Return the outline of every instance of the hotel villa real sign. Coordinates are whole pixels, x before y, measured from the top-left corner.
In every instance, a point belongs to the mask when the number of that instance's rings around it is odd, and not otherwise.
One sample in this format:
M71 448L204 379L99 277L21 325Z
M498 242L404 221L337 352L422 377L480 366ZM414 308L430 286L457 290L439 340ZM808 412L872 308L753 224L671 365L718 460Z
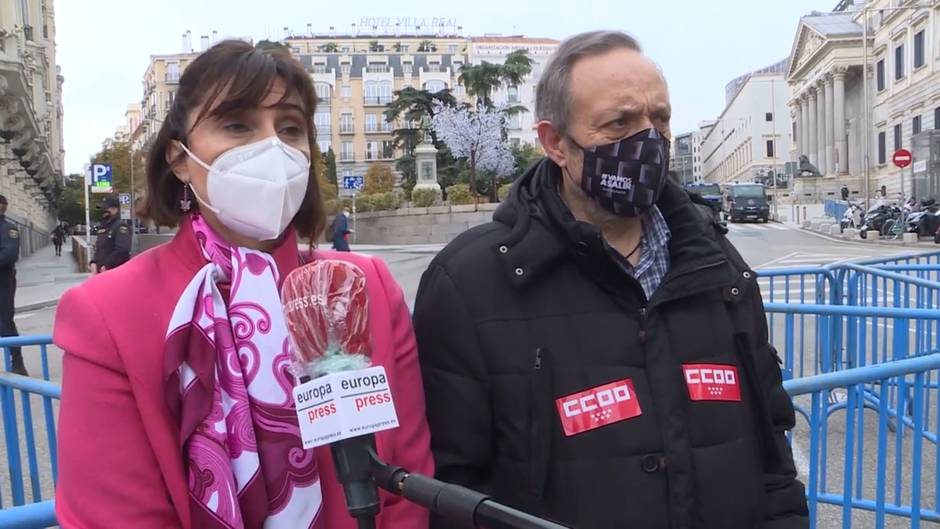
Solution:
M433 32L456 33L459 27L457 19L445 17L361 17L358 26L361 31L367 31L371 29L384 33L407 32L415 31L429 33Z

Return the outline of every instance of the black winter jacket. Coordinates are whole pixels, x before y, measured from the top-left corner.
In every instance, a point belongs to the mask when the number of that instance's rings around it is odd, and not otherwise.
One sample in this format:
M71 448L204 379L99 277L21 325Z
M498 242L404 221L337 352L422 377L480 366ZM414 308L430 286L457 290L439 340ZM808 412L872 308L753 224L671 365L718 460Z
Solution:
M480 490L511 506L582 529L792 529L808 527L807 506L784 432L794 426L794 409L782 386L777 353L768 342L765 316L755 275L724 236L676 183L668 183L658 205L672 231L670 271L651 298L611 257L598 229L574 219L557 193L560 169L545 159L519 180L491 223L465 232L440 253L421 280L414 316L438 478ZM612 394L577 394L629 379L630 418L567 436L561 418L570 413L587 425L608 420ZM723 369L728 386L701 385L703 369ZM731 400L710 400L709 396L726 389ZM692 389L704 391L706 400L692 400ZM440 529L454 527L448 522L435 522Z

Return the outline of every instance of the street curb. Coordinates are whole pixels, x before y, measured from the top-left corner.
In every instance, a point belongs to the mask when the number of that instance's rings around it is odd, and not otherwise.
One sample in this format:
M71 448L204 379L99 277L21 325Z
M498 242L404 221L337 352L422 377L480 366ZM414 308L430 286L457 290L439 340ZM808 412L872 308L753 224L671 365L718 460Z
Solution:
M846 243L851 243L863 245L876 245L896 247L902 249L906 248L908 249L940 247L940 245L936 245L931 242L919 242L912 245L906 244L902 242L886 241L879 240L877 241L870 241L866 239L849 239L839 238L804 228L799 228L802 232L835 242Z
M58 298L50 300L46 300L30 304L15 307L15 313L20 313L31 312L53 307L57 306L59 299Z

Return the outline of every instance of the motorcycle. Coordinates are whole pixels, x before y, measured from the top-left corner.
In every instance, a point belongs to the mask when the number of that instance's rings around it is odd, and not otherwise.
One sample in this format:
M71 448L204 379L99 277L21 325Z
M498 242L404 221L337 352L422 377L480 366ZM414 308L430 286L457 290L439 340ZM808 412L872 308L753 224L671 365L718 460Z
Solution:
M867 231L877 231L883 235L892 235L897 236L902 231L895 226L900 221L902 214L901 208L893 205L886 205L880 200L866 212L860 231L860 235L863 239L867 237Z
M920 206L907 217L906 228L906 233L916 233L919 237L934 234L940 229L940 206L933 197L926 197L920 201Z
M844 232L845 228L857 228L863 223L864 215L862 206L857 203L849 202L848 207L844 213L840 223L840 232Z

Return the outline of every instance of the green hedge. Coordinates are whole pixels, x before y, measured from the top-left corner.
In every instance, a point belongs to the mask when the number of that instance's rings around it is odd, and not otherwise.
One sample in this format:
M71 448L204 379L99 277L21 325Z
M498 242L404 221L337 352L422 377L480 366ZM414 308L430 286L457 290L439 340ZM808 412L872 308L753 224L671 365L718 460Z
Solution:
M452 205L467 205L476 203L476 199L470 191L467 184L457 184L449 187L447 189L448 202Z
M411 196L412 203L416 207L431 207L440 197L439 193L436 189L419 188L413 190Z

